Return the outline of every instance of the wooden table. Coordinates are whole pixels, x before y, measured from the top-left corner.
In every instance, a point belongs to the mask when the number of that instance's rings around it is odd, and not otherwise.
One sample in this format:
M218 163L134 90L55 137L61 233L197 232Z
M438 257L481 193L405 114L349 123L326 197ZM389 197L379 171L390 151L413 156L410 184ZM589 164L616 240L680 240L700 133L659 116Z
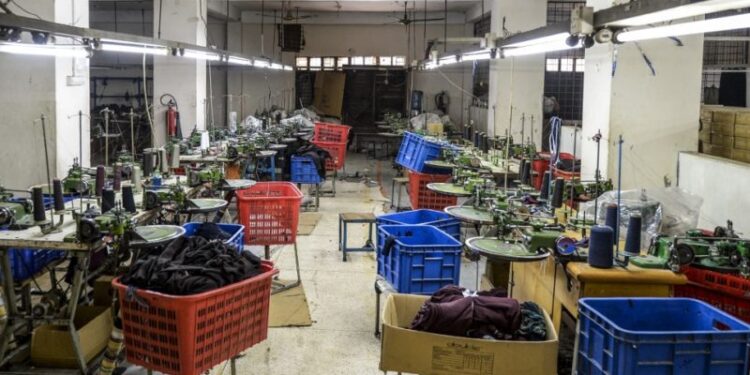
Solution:
M557 330L559 330L563 309L576 319L578 315L578 299L585 297L671 297L673 286L685 284L687 280L686 276L666 270L644 269L631 264L627 268L615 267L608 269L594 268L583 262L569 262L566 267L571 279L571 288L569 289L566 275L561 265L556 263L554 257L550 257L543 261L531 263L513 263L511 284L510 288L513 298L534 301L550 313Z

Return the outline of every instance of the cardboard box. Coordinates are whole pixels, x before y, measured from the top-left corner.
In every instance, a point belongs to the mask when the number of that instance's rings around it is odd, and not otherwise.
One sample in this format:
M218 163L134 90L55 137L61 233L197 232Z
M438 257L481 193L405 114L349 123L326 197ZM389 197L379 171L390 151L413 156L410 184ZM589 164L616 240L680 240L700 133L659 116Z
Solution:
M112 305L113 300L114 296L114 289L112 286L112 281L115 277L114 276L104 275L96 279L93 286L93 297L95 306L104 306L108 307Z
M67 326L59 325L42 325L33 331L31 346L31 358L34 365L42 367L61 368L78 368L73 348L71 335ZM113 325L112 313L110 307L94 306L80 306L73 321L78 333L81 351L87 363L95 357L106 348Z
M428 296L397 294L391 294L386 301L383 314L380 370L413 373L425 375L507 375L515 374L534 375L557 374L558 338L550 318L545 311L545 317L547 321L548 337L547 341L534 342L520 341L493 341L435 334L407 329Z

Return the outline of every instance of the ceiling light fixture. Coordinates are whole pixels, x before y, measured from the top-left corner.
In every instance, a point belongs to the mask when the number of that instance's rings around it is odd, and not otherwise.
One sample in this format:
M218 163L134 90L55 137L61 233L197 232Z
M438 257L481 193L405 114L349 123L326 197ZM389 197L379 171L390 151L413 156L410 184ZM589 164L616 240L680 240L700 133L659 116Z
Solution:
M746 14L689 22L653 27L629 31L627 30L616 32L614 36L615 41L622 43L668 37L690 35L747 28L750 27L750 14Z
M283 68L286 71L293 71L293 67L288 65L284 65Z
M269 62L264 60L257 59L253 61L253 65L254 67L263 68L267 68L271 65L270 64Z
M126 53L145 54L165 56L168 55L169 51L166 47L158 46L135 45L125 44L116 44L108 42L103 42L99 44L102 51L122 52Z
M750 0L709 0L671 8L617 21L609 24L609 26L645 26L651 24L697 16L724 11L729 10L750 7Z
M251 60L250 59L234 56L229 56L227 59L227 63L232 64L247 66L252 66L253 64Z
M9 43L2 43L0 46L0 52L15 54L43 56L68 57L84 58L89 57L89 53L84 46L78 45L48 45Z
M475 61L488 60L492 58L492 54L491 50L481 50L479 51L467 52L461 56L461 61Z
M221 61L221 57L218 53L207 52L195 50L190 50L186 49L183 55L184 57L196 59L200 60L217 61Z
M283 68L284 67L280 64L276 63L272 63L270 66L271 69L276 70L282 70Z

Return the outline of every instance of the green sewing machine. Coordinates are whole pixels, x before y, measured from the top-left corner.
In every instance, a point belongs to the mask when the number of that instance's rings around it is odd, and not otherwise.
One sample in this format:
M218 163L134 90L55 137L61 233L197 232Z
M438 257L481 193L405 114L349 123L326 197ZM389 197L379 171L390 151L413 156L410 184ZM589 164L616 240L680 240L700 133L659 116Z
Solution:
M204 184L210 184L213 186L218 186L223 178L223 174L220 168L213 165L209 165L196 168L191 167L187 169L187 184L191 187L195 187Z
M22 230L32 227L36 225L33 219L32 209L32 205L30 200L22 198L17 198L11 193L1 186L0 187L0 227L6 227L12 230Z
M62 181L64 193L83 194L88 193L91 185L90 181L90 177L83 169L79 163L77 158L75 158L73 164L69 170L66 177Z
M144 196L144 208L147 210L151 210L169 204L174 204L181 207L187 204L188 199L187 194L181 186L179 181L179 179L175 185L167 186L160 189L153 189L145 191Z
M697 229L688 231L684 236L669 237L665 236L654 237L651 241L647 255L631 258L631 262L643 268L667 268L678 273L684 266L691 265L719 272L732 273L738 273L745 277L750 277L750 239L743 239L738 237L733 230L733 223L728 221L727 227L716 227L713 234L706 234L702 231Z
M567 201L571 199L571 193L572 191L573 198L578 201L588 201L600 195L605 192L613 190L613 185L611 180L603 180L598 182L594 181L582 181L578 179L573 179L566 182L563 193L564 201Z

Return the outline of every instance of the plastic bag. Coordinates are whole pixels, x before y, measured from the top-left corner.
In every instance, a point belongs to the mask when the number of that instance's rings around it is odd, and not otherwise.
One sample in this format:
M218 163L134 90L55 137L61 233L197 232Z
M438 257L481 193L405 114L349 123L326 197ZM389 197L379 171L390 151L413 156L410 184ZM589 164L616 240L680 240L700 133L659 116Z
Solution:
M302 115L295 115L295 116L281 120L280 123L283 125L295 125L301 128L314 128L314 122Z
M411 118L410 121L411 127L416 131L423 131L427 129L427 124L442 124L442 120L437 114L429 113L424 113Z
M637 212L642 216L641 244L648 244L651 238L659 234L668 235L681 235L697 226L702 199L678 188L649 188L651 189L628 190L621 192L620 205L619 235L621 239L625 238L630 215ZM617 203L617 191L609 191L602 194L598 199L597 225L605 225L606 206ZM594 219L594 205L596 201L592 200L581 204L578 213L578 218Z
M250 115L243 121L243 125L245 129L252 130L257 130L262 128L262 121L254 116Z

